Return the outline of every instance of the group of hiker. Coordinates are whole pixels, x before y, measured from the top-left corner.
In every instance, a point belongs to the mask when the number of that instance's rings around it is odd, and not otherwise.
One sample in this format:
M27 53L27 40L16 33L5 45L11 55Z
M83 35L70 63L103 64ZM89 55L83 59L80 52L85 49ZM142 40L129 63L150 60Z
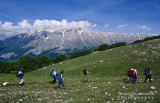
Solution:
M135 68L129 68L128 73L128 80L130 80L130 83L135 83L135 81L136 81L138 76L137 73L137 69Z
M56 69L52 70L51 69L50 76L52 76L54 78L52 82L51 80L51 83L55 84L57 79L59 82L57 87L55 88L57 89L61 88L60 87L61 84L64 88L65 89L66 88L62 80L64 79L63 76L64 70L60 70L62 71L60 73L56 72Z
M64 88L65 90L66 88L66 87L63 82L64 78L63 77L64 70L61 70L60 73L55 71L57 70L55 69L53 70L51 70L50 75L51 76L53 77L53 81L52 81L49 83L55 84L57 79L59 82L57 87L55 88L58 89L59 89L61 84ZM135 68L129 68L128 73L127 71L128 77L128 81L129 79L130 83L135 83L138 77L137 69ZM23 75L24 77L23 68L20 68L20 69L17 73L16 75L18 76L16 77L20 79L19 86L22 86L24 84ZM146 75L144 83L145 82L146 82L148 78L150 83L151 83L151 68L146 68L144 71L145 75ZM83 70L83 74L85 75L85 80L84 78L83 83L90 81L88 79L88 77L90 73L88 70L88 68L87 66L85 70Z
M55 84L57 79L59 82L57 87L55 88L58 89L59 89L61 84L64 88L65 89L66 88L62 80L64 80L63 76L64 70L61 70L60 74L58 71L57 73L55 68L54 70L51 70L50 75L51 77L52 75L53 79L50 83ZM23 68L19 68L21 69L16 73L17 78L20 79L19 86L22 86L24 84L23 75L24 77ZM86 82L90 81L88 79L88 75L89 77L90 72L88 72L88 68L87 66L85 70L83 70L83 72L85 76L85 80L84 78L83 83Z
M137 69L135 68L129 68L128 73L127 71L128 77L129 82L130 80L130 83L135 83L138 77ZM151 82L151 68L150 67L145 69L144 70L144 75L146 75L145 79L144 83L145 82L149 79L150 84Z
M62 80L64 80L63 75L64 71L63 69L60 73L56 72L56 69L53 70L51 70L50 75L51 77L52 75L53 79L50 83L55 84L57 79L59 82L57 87L55 88L58 89L59 89L61 84L64 88L65 90L66 88ZM87 66L85 70L83 70L83 72L85 76L85 80L84 78L83 83L86 82L90 81L88 79L88 75L89 77L90 72L88 72L88 68Z

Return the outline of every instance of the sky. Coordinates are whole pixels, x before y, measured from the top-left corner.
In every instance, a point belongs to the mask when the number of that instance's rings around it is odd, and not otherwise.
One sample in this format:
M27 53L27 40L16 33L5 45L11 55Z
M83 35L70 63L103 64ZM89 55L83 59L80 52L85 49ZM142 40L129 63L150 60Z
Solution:
M34 33L35 31L39 31L43 30L52 31L68 29L73 28L79 28L88 29L93 31L110 32L133 33L143 33L152 35L156 34L160 35L160 0L0 0L0 39L12 36L23 33Z

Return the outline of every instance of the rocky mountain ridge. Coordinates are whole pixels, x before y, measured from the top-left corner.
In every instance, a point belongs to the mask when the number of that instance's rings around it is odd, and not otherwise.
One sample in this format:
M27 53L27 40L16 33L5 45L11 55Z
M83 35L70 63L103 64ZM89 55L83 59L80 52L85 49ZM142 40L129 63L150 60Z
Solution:
M72 52L78 51L91 48L97 47L102 44L106 43L110 45L111 44L121 42L131 43L137 40L140 40L145 38L149 36L148 35L139 33L120 33L106 32L102 32L92 31L81 29L77 29L61 30L53 32L45 31L36 32L32 34L22 34L12 37L1 40L0 41L0 60L14 60L18 58L19 56L26 55L36 56L41 55L46 55L50 57L53 57L58 54L68 54Z

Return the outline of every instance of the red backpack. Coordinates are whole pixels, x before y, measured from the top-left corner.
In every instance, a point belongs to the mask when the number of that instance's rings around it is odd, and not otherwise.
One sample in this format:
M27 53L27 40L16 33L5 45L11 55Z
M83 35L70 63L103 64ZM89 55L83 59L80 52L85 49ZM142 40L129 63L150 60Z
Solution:
M131 76L135 76L134 70L131 70L132 74L131 72Z

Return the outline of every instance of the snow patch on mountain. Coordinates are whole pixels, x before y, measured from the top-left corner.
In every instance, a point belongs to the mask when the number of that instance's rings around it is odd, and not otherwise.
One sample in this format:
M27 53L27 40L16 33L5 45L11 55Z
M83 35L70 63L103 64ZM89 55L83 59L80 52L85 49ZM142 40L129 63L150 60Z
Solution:
M7 59L8 59L13 56L15 56L13 57L17 56L17 54L13 52L9 52L11 53L7 53L0 55L0 57Z

